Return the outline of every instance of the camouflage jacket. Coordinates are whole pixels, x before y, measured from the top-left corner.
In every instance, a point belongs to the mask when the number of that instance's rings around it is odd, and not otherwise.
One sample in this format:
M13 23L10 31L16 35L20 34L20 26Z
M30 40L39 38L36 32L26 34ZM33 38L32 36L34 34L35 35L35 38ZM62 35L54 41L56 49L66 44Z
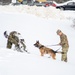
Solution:
M14 31L10 33L8 37L8 41L10 41L12 43L17 45L19 42L19 38L16 36L14 35L18 32Z
M68 40L66 35L62 33L62 35L60 37L60 44L62 47L69 48Z

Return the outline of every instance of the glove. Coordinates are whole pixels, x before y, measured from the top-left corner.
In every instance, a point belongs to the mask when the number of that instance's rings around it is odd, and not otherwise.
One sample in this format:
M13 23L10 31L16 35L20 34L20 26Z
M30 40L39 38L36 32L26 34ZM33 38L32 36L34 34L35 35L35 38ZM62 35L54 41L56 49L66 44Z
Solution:
M64 52L60 52L63 54L64 54Z
M65 43L59 43L59 45L65 45Z

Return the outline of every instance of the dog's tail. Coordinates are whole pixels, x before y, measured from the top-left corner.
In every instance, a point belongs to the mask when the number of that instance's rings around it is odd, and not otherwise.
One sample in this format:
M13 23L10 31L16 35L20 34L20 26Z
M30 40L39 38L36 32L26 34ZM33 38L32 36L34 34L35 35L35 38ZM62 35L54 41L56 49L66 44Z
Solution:
M55 51L55 53L64 54L64 52L59 51Z
M53 52L55 52L56 53L63 54L65 53L57 50L60 50L61 46L60 48Z

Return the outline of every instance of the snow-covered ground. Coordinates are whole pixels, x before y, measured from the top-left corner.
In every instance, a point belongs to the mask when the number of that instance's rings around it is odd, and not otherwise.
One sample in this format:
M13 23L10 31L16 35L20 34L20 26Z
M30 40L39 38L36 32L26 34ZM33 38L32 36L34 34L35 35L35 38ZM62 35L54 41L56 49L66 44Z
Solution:
M19 6L14 6L10 5L8 6L0 6L0 75L52 75L50 74L55 75L75 75L75 51L74 47L75 43L75 31L71 26L73 25L73 21L72 21L75 17L75 11L61 11L56 9L52 7L48 7L48 8L32 6L33 7L21 5ZM69 45L70 45L68 53L68 62L66 63L61 61L61 54L57 54L56 59L56 60L51 59L53 58L48 58L49 55L44 55L46 56L42 57L40 55L39 49L33 46L35 45L33 45L38 39L40 42L40 43L53 49L56 50L61 47L59 46L47 46L49 45L53 45L59 43L60 39L58 35L56 33L57 29L61 29L67 36L69 41ZM2 33L6 30L10 32L11 31L15 31L13 30L20 32L22 36L25 40L27 48L27 50L31 53L29 54L25 53L25 52L23 53L15 51L14 51L13 47L12 49L6 49L6 45L7 41ZM60 50L61 52L61 49Z

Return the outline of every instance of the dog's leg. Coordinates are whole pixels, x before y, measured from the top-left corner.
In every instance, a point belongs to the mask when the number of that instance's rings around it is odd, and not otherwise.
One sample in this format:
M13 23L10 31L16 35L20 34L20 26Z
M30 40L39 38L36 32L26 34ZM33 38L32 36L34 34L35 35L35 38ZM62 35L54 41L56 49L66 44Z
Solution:
M41 56L44 56L44 50L40 50Z
M41 56L45 56L44 55L41 51Z
M56 54L51 54L52 58L55 60L57 59L55 58L56 56Z

